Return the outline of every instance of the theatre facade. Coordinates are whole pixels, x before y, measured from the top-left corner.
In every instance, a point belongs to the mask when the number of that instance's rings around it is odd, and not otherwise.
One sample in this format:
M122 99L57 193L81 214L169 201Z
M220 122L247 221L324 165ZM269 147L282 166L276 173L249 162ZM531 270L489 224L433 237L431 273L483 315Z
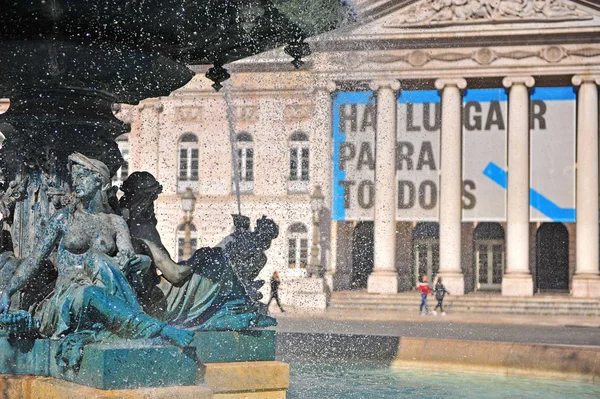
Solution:
M132 131L119 142L128 153L129 170L149 170L165 187L156 207L159 227L169 249L180 254L183 236L180 194L189 186L197 195L192 245L214 245L233 228L228 214L237 212L234 172L239 174L242 212L255 219L265 213L280 224L280 238L274 242L263 278L277 269L293 291L308 262L313 228L319 228L319 263L330 290L364 289L375 294L413 290L422 276L441 276L452 294L491 290L512 297L560 291L578 297L600 297L599 255L598 90L600 83L600 5L590 0L472 0L356 1L360 21L349 28L312 40L312 54L300 70L294 70L283 51L271 52L230 65L233 78L220 93L214 93L200 66L195 80L169 97L145 101L137 107L123 107L118 113L132 124ZM318 184L327 199L315 225L311 216L310 194ZM233 168L232 148L239 163Z

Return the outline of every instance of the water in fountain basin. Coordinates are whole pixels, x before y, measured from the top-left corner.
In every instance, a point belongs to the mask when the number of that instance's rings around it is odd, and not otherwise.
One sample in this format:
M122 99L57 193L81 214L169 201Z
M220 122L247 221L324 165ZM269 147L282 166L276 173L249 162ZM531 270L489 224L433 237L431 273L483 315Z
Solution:
M600 398L600 386L594 384L494 375L393 368L380 363L363 361L359 363L349 362L330 362L326 363L298 362L291 362L291 385L287 395L288 399L376 399L444 398L480 398L484 399L501 398L531 398L560 399L568 397L576 398Z

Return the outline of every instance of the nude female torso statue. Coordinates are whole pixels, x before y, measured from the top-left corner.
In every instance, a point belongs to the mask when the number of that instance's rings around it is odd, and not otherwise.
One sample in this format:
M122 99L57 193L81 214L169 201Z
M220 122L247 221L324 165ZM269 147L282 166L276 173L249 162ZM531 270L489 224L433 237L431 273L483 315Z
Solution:
M113 214L108 205L106 192L110 184L110 175L106 166L101 162L76 153L70 156L72 182L76 203L58 211L53 215L39 245L32 256L22 261L7 287L0 297L0 314L9 311L11 296L25 285L26 281L40 269L52 252L56 250L56 265L58 276L53 292L32 309L40 319L40 333L57 338L84 331L107 331L124 338L146 338L161 337L181 346L189 345L193 337L193 332L177 329L144 313L125 275L150 264L149 258L135 256L126 223L120 216Z

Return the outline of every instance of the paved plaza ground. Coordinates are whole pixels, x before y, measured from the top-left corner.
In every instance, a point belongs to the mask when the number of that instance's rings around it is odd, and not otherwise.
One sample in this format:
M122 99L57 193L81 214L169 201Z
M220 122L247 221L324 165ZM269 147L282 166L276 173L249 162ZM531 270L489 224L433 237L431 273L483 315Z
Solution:
M274 309L272 314L278 319L277 332L335 333L340 334L356 334L472 340L589 346L600 346L600 317L584 316L547 316L471 313L450 313L445 316L419 316L417 308L414 313L386 311L345 310L308 311L297 309L288 309L287 313L280 313Z

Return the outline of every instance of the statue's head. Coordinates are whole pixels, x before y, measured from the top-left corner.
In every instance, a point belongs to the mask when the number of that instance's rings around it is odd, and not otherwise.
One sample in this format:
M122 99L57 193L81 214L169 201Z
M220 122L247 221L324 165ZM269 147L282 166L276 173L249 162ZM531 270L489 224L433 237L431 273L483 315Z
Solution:
M110 172L107 166L101 161L89 158L79 153L74 153L68 157L69 161L69 169L71 174L73 191L78 198L91 198L99 191L105 193L111 186Z
M126 197L144 196L154 201L162 191L162 187L152 174L144 171L131 173L123 183L121 189Z

